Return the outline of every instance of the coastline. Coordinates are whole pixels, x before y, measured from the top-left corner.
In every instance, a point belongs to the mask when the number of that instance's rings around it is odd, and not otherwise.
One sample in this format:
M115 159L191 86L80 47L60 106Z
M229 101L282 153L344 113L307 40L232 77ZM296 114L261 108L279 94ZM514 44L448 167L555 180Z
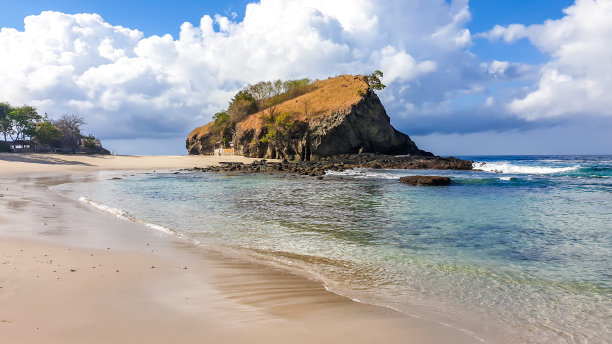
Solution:
M198 246L169 234L151 230L140 224L122 220L101 212L84 203L68 199L47 188L68 181L88 182L88 173L111 170L145 170L200 167L216 164L220 161L252 161L242 157L187 156L183 157L106 157L1 154L0 159L0 227L2 264L0 268L0 332L11 342L106 342L110 341L193 342L201 340L231 342L364 342L475 343L479 341L462 332L437 323L413 318L386 308L359 303L326 290L321 282Z

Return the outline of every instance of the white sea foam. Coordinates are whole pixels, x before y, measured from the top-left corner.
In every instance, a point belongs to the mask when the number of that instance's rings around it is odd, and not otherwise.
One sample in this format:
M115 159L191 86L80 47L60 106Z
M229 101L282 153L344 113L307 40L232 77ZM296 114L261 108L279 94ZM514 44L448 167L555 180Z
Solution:
M130 220L131 222L131 219L127 213L123 210L116 208L110 207L93 201L85 197L80 197L79 200L80 201L87 203L96 208L110 214L114 215L119 218L126 220Z
M337 176L347 176L357 178L364 178L387 179L398 179L398 177L395 173L388 172L366 171L365 169L357 168L355 169L346 170L341 172L335 171L326 171L326 175Z
M170 229L166 227L159 225L150 223L142 222L137 220L134 222L139 222L144 224L146 227L163 232L170 234L177 234L177 233Z
M133 222L140 223L149 228L169 234L180 236L178 233L169 228L156 224L150 223L143 221L137 219L131 216L124 210L108 206L91 200L85 197L80 197L79 200L88 204L100 210L110 214L114 215L119 218L124 220Z
M558 173L567 172L579 169L581 167L578 165L567 167L534 166L530 166L514 165L509 163L503 162L488 163L482 162L473 162L473 168L485 171L499 173L526 174L551 174Z

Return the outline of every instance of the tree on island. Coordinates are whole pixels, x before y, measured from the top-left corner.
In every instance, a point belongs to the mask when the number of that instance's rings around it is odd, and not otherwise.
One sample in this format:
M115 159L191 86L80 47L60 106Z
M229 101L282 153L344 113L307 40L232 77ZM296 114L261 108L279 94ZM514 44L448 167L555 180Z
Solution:
M66 145L72 149L72 154L76 153L76 149L78 148L78 143L82 136L81 133L81 126L85 124L84 119L74 114L65 114L60 117L60 119L54 122L54 124L62 135L63 141Z
M381 78L383 78L383 73L379 70L377 70L372 73L373 74L365 75L366 81L369 87L374 90L382 90L387 87L381 82Z

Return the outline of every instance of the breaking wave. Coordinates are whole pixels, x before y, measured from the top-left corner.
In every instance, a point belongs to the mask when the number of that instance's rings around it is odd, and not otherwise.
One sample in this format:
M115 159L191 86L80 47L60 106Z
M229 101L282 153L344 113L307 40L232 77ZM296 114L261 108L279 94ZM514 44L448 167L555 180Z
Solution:
M480 162L473 162L473 168L479 170L497 173L527 174L551 174L567 172L578 170L581 167L578 165L566 167L537 166L514 165L509 163L503 162L490 163Z
M341 176L359 178L391 179L389 180L399 179L399 176L391 171L387 170L374 171L366 169L360 168L345 170L341 172L329 170L324 173L329 176Z

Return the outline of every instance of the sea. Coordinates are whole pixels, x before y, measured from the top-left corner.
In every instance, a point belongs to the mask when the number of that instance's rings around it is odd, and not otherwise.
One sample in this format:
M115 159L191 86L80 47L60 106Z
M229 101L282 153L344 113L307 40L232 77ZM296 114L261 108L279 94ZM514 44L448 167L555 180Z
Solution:
M53 188L66 195L126 220L141 222L152 230L161 230L208 247L221 247L319 279L328 290L362 302L388 307L415 317L432 320L460 330L487 343L612 343L612 156L460 156L473 162L473 171L360 169L326 173L323 179L285 174L232 174L190 171L157 171L101 175L96 182L59 185ZM424 175L450 176L452 184L444 187L411 186L399 183L399 176Z

